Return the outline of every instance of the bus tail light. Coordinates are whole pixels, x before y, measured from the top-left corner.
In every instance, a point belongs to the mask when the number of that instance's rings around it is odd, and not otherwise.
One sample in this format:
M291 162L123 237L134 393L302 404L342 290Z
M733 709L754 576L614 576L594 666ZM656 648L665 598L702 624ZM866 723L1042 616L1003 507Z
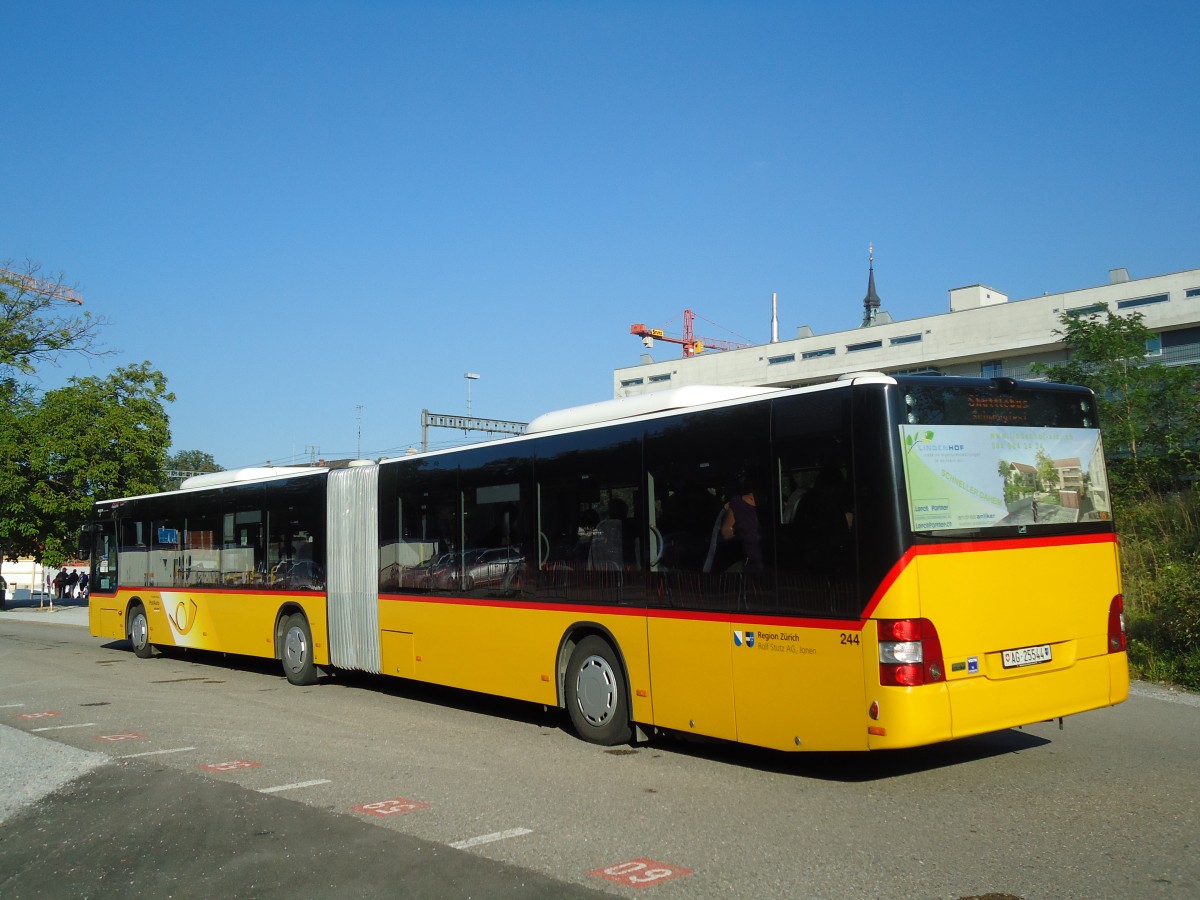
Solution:
M1123 595L1118 593L1111 601L1108 620L1108 652L1113 653L1124 652L1127 648L1127 639Z
M941 682L944 678L944 665L939 637L933 623L926 619L878 620L880 684L887 686L915 686Z

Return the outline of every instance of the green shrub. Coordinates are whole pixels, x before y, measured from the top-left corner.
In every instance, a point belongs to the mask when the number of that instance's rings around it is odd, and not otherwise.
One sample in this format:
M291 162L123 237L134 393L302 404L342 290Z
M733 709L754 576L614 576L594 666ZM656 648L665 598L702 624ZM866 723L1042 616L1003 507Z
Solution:
M1176 683L1200 691L1200 498L1194 490L1173 494L1147 497L1123 504L1118 517L1127 623L1130 636L1130 665L1135 678Z

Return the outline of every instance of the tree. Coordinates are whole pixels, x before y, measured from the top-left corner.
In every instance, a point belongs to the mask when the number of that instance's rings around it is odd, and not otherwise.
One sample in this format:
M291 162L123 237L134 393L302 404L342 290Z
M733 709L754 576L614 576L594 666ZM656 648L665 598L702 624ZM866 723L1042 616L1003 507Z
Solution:
M40 555L43 561L55 566L74 553L74 537L89 516L95 499L154 492L159 488L158 478L164 466L170 440L169 421L163 404L174 401L163 375L144 363L120 368L107 377L72 378L66 387L45 393L28 419L28 433L35 436L28 466L27 505L39 527Z
M56 364L67 352L99 357L98 336L103 320L72 311L78 299L62 280L42 281L31 263L24 274L0 267L0 561L29 555L52 566L60 565L74 550L75 538L95 499L156 491L170 441L169 422L164 405L175 399L166 389L166 378L147 363L122 367L106 377L72 378L60 389L39 393L28 380L44 364Z
M4 379L0 384L0 494L0 561L34 554L38 546L38 522L29 505L29 463L35 443L28 432L33 412L36 408L32 392L12 379Z
M170 490L177 489L185 478L193 474L199 474L223 471L223 467L217 464L213 456L209 453L198 450L182 450L168 456L160 485L160 490Z
M1051 489L1057 482L1057 472L1054 465L1054 461L1048 455L1043 448L1039 447L1035 455L1036 471L1035 490L1046 491Z
M1195 370L1187 367L1170 367L1147 360L1147 345L1155 334L1142 324L1142 315L1065 315L1061 317L1063 341L1072 351L1069 360L1059 365L1033 365L1034 371L1058 382L1084 384L1097 393L1101 425L1114 489L1126 495L1172 487L1196 472L1200 440L1200 391Z
M81 303L73 289L66 286L62 276L49 280L38 278L40 267L28 262L21 273L5 265L0 267L0 377L27 376L34 374L41 363L57 363L64 353L77 353L90 356L104 355L98 346L98 335L105 322L85 311L76 313L72 306Z

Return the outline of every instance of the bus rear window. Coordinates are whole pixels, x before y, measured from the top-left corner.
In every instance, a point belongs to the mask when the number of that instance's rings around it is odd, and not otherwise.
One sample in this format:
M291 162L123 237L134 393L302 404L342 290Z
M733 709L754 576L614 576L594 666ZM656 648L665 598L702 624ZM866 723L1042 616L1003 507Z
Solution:
M997 381L968 387L939 384L906 385L904 393L906 417L908 424L1019 426L1081 428L1097 428L1097 421L1093 396L1087 391L1012 386L1009 390L997 389Z
M1017 533L1033 533L1111 519L1111 504L1100 433L1096 425L1093 396L1087 391L1028 387L1001 391L984 383L972 386L908 385L905 390L906 420L900 424L909 517L913 532L973 535L984 529L1011 529Z

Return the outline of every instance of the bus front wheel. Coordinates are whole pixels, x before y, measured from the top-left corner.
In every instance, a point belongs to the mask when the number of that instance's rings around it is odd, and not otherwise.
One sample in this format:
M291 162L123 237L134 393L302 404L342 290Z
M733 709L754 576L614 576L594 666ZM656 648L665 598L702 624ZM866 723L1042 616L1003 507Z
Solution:
M317 682L319 673L313 659L313 644L310 628L304 615L295 612L285 622L280 649L280 656L285 675L290 683L297 685L311 685Z
M142 604L135 604L130 610L128 621L128 634L135 656L142 659L150 658L153 654L153 646L149 641L148 617Z
M585 741L606 746L630 742L632 735L625 685L617 655L611 645L601 637L591 635L580 641L571 654L566 672L565 695L570 718L576 731Z

